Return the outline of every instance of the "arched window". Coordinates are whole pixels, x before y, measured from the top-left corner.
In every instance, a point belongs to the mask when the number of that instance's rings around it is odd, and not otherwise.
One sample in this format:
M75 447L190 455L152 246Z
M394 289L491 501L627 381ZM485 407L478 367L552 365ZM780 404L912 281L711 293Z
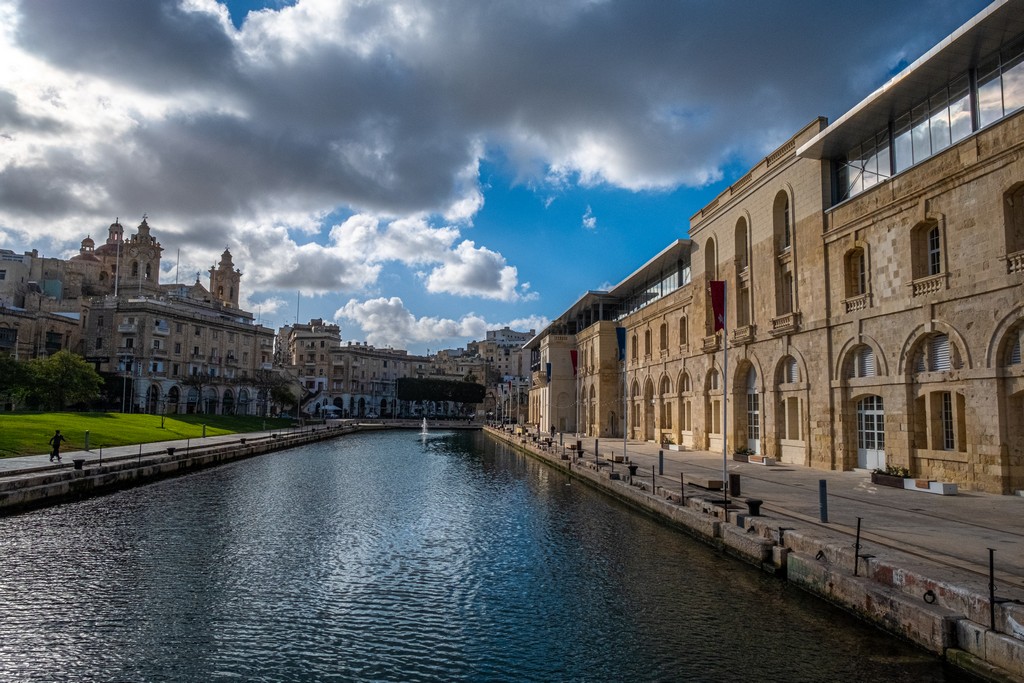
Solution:
M138 276L139 272L139 263L136 261L132 263L131 276L134 277Z
M682 316L679 320L679 345L684 347L688 345L688 324L686 316Z
M1004 195L1004 215L1005 247L1007 255L1015 254L1024 251L1024 182L1012 186ZM1024 269L1024 259L1019 258L1015 259L1008 259L1008 271L1012 273Z
M707 241L705 248L705 276L706 280L713 280L717 279L718 270L716 245L713 237Z
M867 277L866 258L864 249L858 247L848 252L845 259L846 289L845 293L847 298L851 298L863 295L867 293Z
M660 392L663 396L666 395L671 394L671 382L668 377L663 377L660 383Z
M794 384L800 382L799 367L796 359L791 356L788 356L781 362L779 382L783 384Z
M634 333L631 337L631 359L635 362L638 358L638 336Z
M644 330L644 352L645 356L650 356L652 351L652 339L650 330Z
M788 194L784 191L780 191L776 196L773 206L773 215L774 233L778 252L781 253L790 249L792 245L792 220L790 202Z
M681 384L680 388L681 392L688 392L692 391L690 378L688 374L684 372L680 380Z
M147 280L151 279L152 272L150 263L145 264L145 277Z
M938 275L945 271L943 248L942 230L938 221L930 220L918 224L911 232L911 239L912 275L915 280Z
M851 359L847 374L848 378L873 377L877 375L877 371L875 357L873 349L867 345L860 345L854 349Z
M661 323L659 330L659 350L667 350L668 346L668 328L666 323Z
M749 264L748 241L748 231L746 219L740 216L736 224L734 233L735 237L734 247L735 253L735 261L737 272L743 272L748 268Z
M941 333L936 333L928 336L919 346L914 363L914 371L919 372L930 372L951 370L960 368L960 359L958 351L955 346L951 344L948 335Z

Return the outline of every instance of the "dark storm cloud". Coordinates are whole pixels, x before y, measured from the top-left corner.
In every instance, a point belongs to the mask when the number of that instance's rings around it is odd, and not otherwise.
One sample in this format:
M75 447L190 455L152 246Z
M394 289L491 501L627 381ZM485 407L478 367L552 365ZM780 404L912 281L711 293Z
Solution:
M229 80L233 67L233 45L222 24L211 14L183 9L177 0L60 0L47 2L21 1L17 37L23 47L39 57L70 71L98 75L129 83L140 89L159 92L181 88L210 87L223 80Z
M56 120L46 117L40 117L28 115L21 110L14 94L4 91L0 91L0 138L12 139L13 135L21 131L28 131L44 133L56 132L60 126Z
M459 0L308 3L250 16L239 31L207 0L135 0L24 0L14 6L14 46L60 73L51 83L0 94L0 125L31 132L33 140L0 146L0 223L73 215L89 219L140 206L188 243L214 250L244 234L242 225L293 226L340 209L391 216L446 212L468 219L479 205L477 158L494 150L530 185L605 184L637 190L704 184L718 179L727 165L743 166L770 151L819 114L835 118L886 80L897 65L912 61L987 4L980 0L734 2L602 0ZM249 241L252 259L264 259L277 248L290 256L281 269L256 267L258 281L285 288L364 285L374 277L373 248L366 248L350 260L346 252L302 250L286 226ZM426 282L435 291L514 295L517 273L498 253L472 243L429 261ZM26 115L50 104L54 118Z

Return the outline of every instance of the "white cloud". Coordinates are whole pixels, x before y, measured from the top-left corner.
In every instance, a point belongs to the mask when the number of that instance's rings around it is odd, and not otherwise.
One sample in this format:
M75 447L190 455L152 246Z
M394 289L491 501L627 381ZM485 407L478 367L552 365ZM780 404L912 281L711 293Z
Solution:
M582 219L582 227L588 230L595 230L597 225L597 219L593 214L592 207L588 205Z
M550 322L545 318L534 316L506 322L489 322L480 316L470 313L457 320L425 316L418 318L406 308L402 299L397 297L383 297L362 301L353 299L335 312L335 320L350 320L361 328L370 344L379 347L407 348L408 344L421 344L431 342L462 344L470 340L485 338L487 330L508 326L518 330L541 329Z
M427 291L436 293L441 292L466 296L473 295L500 300L513 301L519 299L517 269L513 266L509 266L501 255L483 247L476 247L473 241L465 240L452 251L447 254L444 263L429 273L426 278Z

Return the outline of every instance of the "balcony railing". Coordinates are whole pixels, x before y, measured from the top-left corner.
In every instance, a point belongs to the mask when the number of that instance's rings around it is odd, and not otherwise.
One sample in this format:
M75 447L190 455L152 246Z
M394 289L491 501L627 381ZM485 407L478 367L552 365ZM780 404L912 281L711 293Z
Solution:
M122 323L117 326L117 331L120 333L136 333L138 328L136 323Z
M731 343L734 345L740 345L752 342L756 336L756 326L753 324L735 328L731 336Z
M168 325L155 325L153 329L153 334L161 336L165 336L170 333L170 329Z
M772 325L771 334L778 335L788 334L797 331L799 327L800 316L799 312L791 312L776 317L771 320Z
M1007 262L1007 270L1008 274L1019 272L1024 272L1024 251L1019 251L1011 254L1008 254L1006 258Z
M713 352L720 348L720 339L719 335L715 334L710 336L706 336L703 340L702 348L704 352Z
M868 308L870 305L870 294L865 293L860 295L849 298L844 301L845 309L846 313L850 313Z
M939 274L914 280L911 284L912 290L912 296L916 297L938 292L946 288L947 273L941 273Z

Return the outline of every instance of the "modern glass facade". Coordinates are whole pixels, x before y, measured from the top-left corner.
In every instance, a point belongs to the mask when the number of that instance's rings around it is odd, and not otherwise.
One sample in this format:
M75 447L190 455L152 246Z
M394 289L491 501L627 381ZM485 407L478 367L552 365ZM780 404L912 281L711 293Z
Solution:
M674 266L664 271L654 280L650 282L645 286L639 287L623 300L616 320L620 320L656 301L691 282L690 255L687 253L677 260Z
M1013 45L983 60L981 68L960 74L927 98L913 105L909 110L898 113L872 136L848 150L844 157L834 160L835 184L835 204L848 199L950 147L975 132L1010 115L1024 107L1024 40L1017 40Z

